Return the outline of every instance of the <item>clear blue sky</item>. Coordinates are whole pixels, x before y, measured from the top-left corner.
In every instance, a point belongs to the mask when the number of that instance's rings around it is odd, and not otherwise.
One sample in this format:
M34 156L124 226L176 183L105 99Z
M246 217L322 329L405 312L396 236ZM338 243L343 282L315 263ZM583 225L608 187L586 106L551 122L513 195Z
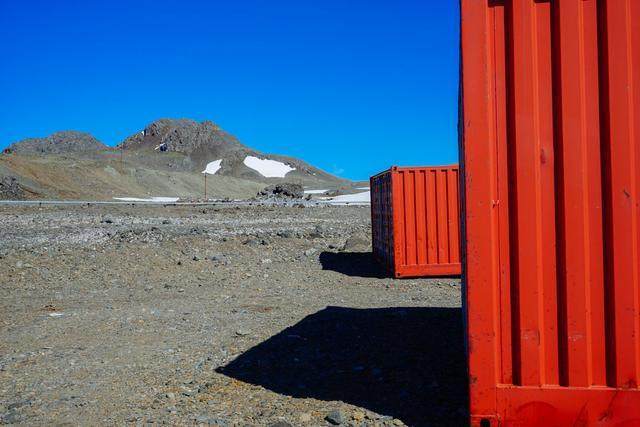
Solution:
M87 131L111 146L160 117L183 117L214 121L255 149L300 157L328 171L353 179L362 179L393 164L408 165L456 163L457 159L457 111L459 30L458 1L394 0L203 0L157 1L89 0L0 0L0 149L21 138L46 135L57 130L73 129Z

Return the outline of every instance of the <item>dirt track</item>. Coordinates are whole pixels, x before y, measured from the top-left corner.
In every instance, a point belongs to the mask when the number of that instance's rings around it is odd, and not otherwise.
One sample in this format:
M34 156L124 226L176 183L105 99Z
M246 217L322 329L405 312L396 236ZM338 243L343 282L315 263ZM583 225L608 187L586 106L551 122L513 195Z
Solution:
M92 425L163 423L193 425L326 425L326 417L347 425L461 425L464 421L466 402L459 280L447 279L397 281L385 277L371 261L368 245L369 207L176 207L130 206L0 207L0 415L4 423Z

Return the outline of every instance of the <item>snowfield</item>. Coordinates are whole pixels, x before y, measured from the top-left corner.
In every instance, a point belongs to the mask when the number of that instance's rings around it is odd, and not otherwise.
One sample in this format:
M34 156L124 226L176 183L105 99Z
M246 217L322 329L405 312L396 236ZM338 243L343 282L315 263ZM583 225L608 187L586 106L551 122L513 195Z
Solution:
M323 194L330 190L326 189L315 189L313 190L306 190L305 189L304 194Z
M370 194L370 190L365 192L356 193L354 194L342 195L330 198L326 198L325 201L332 204L361 203L365 204L370 202L371 197Z
M221 169L221 165L222 159L218 159L207 164L205 170L201 173L212 175L216 174L217 171Z
M121 201L142 202L166 203L173 203L178 201L180 199L177 197L155 197L147 198L125 197L113 197L113 199Z
M267 159L262 159L252 156L246 156L243 162L246 166L256 171L265 177L271 178L272 177L284 178L286 174L296 169L284 163L278 161Z

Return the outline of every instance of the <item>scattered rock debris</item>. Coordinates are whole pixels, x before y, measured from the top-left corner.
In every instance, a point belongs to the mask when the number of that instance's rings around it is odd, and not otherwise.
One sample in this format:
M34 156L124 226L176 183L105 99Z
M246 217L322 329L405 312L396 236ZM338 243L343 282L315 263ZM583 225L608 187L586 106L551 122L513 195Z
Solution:
M370 208L353 206L321 206L299 209L292 206L251 206L208 209L180 206L0 206L0 310L3 314L0 329L0 423L34 425L196 425L237 427L250 426L327 426L464 425L466 384L459 282L455 279L421 279L399 280L379 276L368 246Z

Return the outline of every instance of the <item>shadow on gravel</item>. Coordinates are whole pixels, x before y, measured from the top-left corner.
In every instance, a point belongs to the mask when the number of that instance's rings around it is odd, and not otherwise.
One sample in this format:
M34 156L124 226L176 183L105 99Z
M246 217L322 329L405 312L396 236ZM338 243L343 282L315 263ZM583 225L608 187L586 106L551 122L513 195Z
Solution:
M323 270L329 270L338 272L350 276L380 278L390 277L386 271L374 260L372 252L331 252L325 251L320 254L319 259L322 266Z
M409 425L468 425L466 417L467 398L466 373L461 308L404 308L358 309L339 307L329 307L306 318L249 350L217 371L235 379L261 386L278 393L298 398L313 398L328 401L338 400L400 419Z

